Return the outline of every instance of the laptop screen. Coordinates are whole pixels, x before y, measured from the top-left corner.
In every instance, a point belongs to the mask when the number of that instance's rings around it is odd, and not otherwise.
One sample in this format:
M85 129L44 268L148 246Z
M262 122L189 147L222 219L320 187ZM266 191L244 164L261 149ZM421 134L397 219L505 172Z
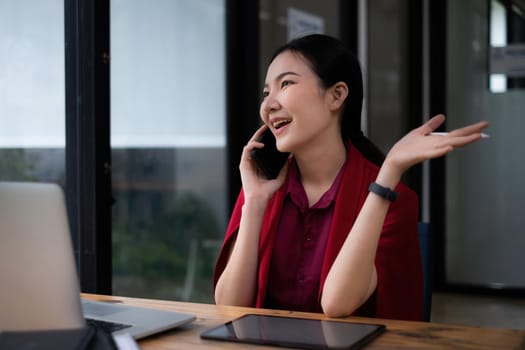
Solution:
M78 328L84 326L79 297L79 287L63 193L60 187L55 184L0 182L0 296L0 329L7 330Z
M191 322L195 319L195 315L177 312L92 301L81 303L79 286L63 193L59 185L36 183L16 183L0 182L0 296L0 330L42 330L78 328L86 325L84 316L97 320L96 324L118 323L130 326L112 332L115 333L127 333L137 339Z

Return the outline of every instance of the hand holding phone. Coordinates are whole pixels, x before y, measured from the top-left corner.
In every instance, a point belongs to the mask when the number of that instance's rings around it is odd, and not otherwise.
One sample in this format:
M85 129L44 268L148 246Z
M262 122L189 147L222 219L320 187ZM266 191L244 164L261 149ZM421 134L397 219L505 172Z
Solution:
M264 174L267 179L275 179L286 162L290 154L288 153L278 151L275 138L270 129L266 129L258 141L264 144L264 148L254 148L251 152L251 156L259 168Z

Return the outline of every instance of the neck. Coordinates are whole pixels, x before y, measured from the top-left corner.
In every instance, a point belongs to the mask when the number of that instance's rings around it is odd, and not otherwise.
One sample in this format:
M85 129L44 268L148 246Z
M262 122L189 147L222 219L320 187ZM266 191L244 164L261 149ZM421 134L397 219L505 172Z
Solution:
M302 183L308 198L310 206L316 203L322 195L329 189L346 160L346 149L344 144L339 136L334 142L319 144L323 146L312 147L309 151L305 151L298 154L294 154L300 174Z

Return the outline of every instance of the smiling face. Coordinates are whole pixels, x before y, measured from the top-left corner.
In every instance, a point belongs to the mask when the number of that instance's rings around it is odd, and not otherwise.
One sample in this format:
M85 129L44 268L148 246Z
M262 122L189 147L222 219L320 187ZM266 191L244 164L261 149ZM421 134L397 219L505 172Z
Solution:
M278 150L295 153L315 147L328 140L340 139L340 130L339 121L341 108L334 108L334 86L327 89L322 87L319 79L305 59L299 54L288 51L284 51L275 58L268 68L263 94L264 98L260 107L260 115L265 124L269 126L276 137Z

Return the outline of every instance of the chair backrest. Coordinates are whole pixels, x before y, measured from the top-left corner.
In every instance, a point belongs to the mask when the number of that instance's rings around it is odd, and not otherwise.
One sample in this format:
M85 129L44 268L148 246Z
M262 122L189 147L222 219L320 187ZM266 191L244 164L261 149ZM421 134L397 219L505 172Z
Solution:
M432 232L430 223L426 222L418 222L418 233L421 252L423 272L424 292L424 321L430 321L431 316L432 296L433 265L432 246Z

